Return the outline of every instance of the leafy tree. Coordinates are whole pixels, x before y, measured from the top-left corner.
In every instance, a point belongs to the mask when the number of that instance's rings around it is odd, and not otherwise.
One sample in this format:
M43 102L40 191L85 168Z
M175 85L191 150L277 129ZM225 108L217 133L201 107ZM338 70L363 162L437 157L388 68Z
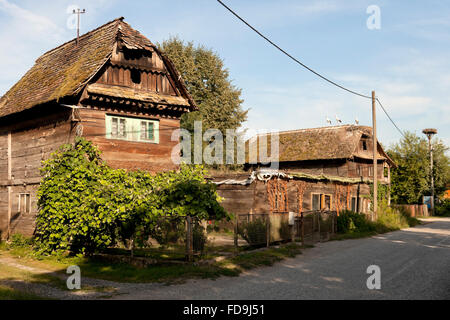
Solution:
M415 134L410 132L406 132L405 137L401 139L399 143L393 145L387 152L398 166L398 168L393 169L391 175L391 195L393 203L413 204L422 202L422 196L430 194L430 163L428 147L428 140L424 137L420 137ZM445 186L450 180L450 160L446 153L449 149L441 140L434 138L432 141L433 155L433 172L435 188L435 192L437 196L441 195L445 190Z
M161 51L165 53L173 62L180 73L186 84L188 90L199 107L199 111L185 114L181 120L181 126L189 131L193 131L194 125L194 121L203 120L203 130L211 128L218 129L225 135L225 129L236 129L246 120L248 110L242 110L241 90L235 87L229 77L229 72L224 66L223 60L213 51L202 46L194 47L193 41L186 43L175 36L158 45Z
M117 240L145 240L158 226L158 222L163 217L181 220L188 215L200 219L213 218L219 220L230 216L219 204L220 198L216 192L215 185L204 179L205 170L199 166L182 166L180 170L160 173L155 176L143 171L129 172L122 169L113 169L106 165L101 159L99 150L90 142L82 138L77 138L74 144L64 145L47 160L43 162L42 173L43 177L38 192L38 201L39 211L36 223L36 241L41 252L54 254L69 251L73 253L89 254L116 244Z

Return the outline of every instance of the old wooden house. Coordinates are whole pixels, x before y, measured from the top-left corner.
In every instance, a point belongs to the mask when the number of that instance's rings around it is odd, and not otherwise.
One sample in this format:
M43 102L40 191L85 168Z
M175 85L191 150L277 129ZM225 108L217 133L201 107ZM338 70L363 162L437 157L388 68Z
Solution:
M177 168L171 158L171 151L178 141L171 141L172 131L179 128L181 114L197 109L181 77L170 60L148 39L119 18L95 29L44 54L36 60L35 64L0 100L0 230L3 238L12 231L29 235L33 233L35 216L37 212L36 193L41 178L39 170L41 162L61 145L72 142L76 136L86 137L100 148L104 160L113 167L157 171Z
M346 209L357 212L370 213L370 186L373 181L373 166L372 131L371 127L350 125L343 125L318 128L279 132L279 140L278 169L274 170L262 165L257 157L253 162L247 157L245 168L245 172L231 174L215 175L213 180L218 186L219 194L225 198L223 204L225 208L236 214L261 213L277 213L298 212L313 210L327 210L338 211ZM395 164L384 151L381 145L377 142L378 181L389 186L390 182L390 170ZM251 140L258 150L260 146L261 135ZM271 138L266 138L267 147L269 157L271 148Z

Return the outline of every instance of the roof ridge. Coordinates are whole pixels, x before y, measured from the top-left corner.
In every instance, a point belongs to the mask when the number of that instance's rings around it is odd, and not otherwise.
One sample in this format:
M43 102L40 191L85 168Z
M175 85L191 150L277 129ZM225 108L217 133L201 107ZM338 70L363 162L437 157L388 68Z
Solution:
M120 19L119 29L118 27L118 32L122 33L120 26L122 24L129 28L139 36L143 38L150 43L153 48L156 48L156 45L148 38L144 35L138 30L134 28L128 23L124 21L123 22L123 18L121 21Z
M335 129L351 127L355 127L355 129L360 128L372 128L369 126L357 125L349 124L345 124L347 125L327 126L323 127L307 128L298 129L290 130L276 131L264 133L260 133L256 135L259 136L266 135L274 133L283 134L294 133L306 131L311 130L330 129Z
M81 35L77 38L80 39L84 38L87 36L93 33L98 31L103 28L114 23L118 22L123 21L124 17L119 17L104 24ZM46 52L36 59L36 63L37 62L48 55L77 40L76 36L75 38L63 43L60 45Z

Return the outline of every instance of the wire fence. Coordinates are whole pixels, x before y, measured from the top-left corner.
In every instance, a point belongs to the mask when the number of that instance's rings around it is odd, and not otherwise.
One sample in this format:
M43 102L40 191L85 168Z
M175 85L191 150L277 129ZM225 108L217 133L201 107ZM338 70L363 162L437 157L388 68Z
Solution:
M275 244L296 241L305 244L311 244L323 241L328 241L337 230L337 215L336 211L308 211L301 214L287 213L241 214L236 216L235 220L228 222L219 222L209 221L209 225L216 225L214 232L208 232L208 243L207 247L211 250L215 248L221 248L232 245L236 252L247 247L260 247L264 246L268 247Z
M122 246L109 249L105 252L109 256L126 256L144 265L169 262L191 262L210 259L219 256L235 254L239 252L255 248L264 247L295 241L306 245L329 240L332 234L336 233L336 211L309 211L301 214L287 213L238 214L232 221L201 220L191 217L162 217L155 222L149 237L144 239L136 237L126 242Z

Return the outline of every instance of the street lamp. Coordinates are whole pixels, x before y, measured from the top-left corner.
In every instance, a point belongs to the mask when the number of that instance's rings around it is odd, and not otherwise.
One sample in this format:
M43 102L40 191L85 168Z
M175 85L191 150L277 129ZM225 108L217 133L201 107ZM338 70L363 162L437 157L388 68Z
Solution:
M437 134L437 129L431 128L427 128L422 131L428 138L429 145L430 165L430 171L431 191L431 211L433 215L434 213L434 185L433 166L433 157L431 141L433 135Z

